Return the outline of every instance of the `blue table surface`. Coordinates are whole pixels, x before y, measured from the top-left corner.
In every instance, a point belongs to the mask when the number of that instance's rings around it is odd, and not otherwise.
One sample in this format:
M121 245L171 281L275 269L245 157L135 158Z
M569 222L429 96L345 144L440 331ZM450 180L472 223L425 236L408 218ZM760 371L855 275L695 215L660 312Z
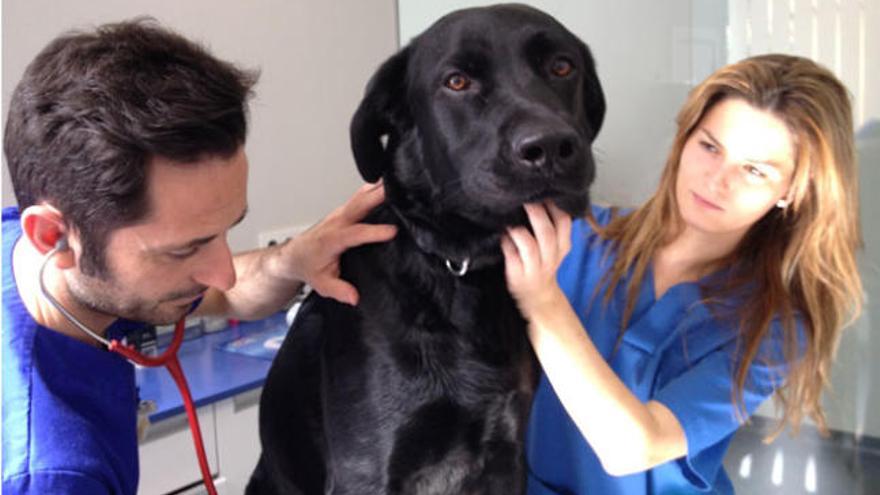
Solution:
M219 331L205 334L182 343L178 355L196 407L200 407L241 393L262 386L271 364L270 360L222 350L222 345L232 340L288 326L284 320L284 313L279 313L266 319L252 322L243 322ZM153 423L185 412L183 402L177 387L166 368L136 368L136 379L141 400L151 400L156 402L157 408L149 417Z

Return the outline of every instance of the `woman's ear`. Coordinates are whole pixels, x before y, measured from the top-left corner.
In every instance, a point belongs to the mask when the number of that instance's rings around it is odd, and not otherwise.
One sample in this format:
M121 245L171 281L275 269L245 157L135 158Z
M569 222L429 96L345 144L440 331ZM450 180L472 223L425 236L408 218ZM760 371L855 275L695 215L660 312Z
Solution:
M34 249L41 254L45 255L55 247L59 248L55 256L55 263L58 268L69 268L75 265L75 256L68 244L68 237L69 233L62 213L49 204L30 205L21 212L21 223L23 235Z
M789 186L789 188L785 195L778 200L775 205L777 208L784 209L791 205L793 201L794 193L793 188Z

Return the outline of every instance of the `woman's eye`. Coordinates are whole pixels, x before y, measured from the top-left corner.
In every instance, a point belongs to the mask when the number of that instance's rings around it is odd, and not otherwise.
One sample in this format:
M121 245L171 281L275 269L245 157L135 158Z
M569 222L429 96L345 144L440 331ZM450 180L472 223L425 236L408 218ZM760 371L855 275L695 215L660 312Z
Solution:
M766 178L768 174L764 173L759 167L749 164L745 164L745 171L751 176L762 179Z
M455 73L446 78L444 85L448 88L456 92L465 90L469 88L471 84L471 80L463 74L459 73Z
M560 77L565 77L571 74L574 68L572 62L565 58L561 57L556 59L551 63L550 70L555 76Z
M700 141L700 143L701 147L705 149L707 151L714 154L718 152L718 148L713 144L707 141Z

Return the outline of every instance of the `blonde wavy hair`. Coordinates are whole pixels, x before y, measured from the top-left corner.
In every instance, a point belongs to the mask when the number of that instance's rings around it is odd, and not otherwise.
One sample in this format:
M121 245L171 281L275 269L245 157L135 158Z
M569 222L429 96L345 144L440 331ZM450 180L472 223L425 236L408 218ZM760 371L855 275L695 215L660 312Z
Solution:
M768 336L773 319L781 320L784 336L784 359L788 375L775 394L783 414L773 437L788 423L796 433L806 412L824 432L827 428L820 396L829 383L829 373L842 329L860 314L863 294L855 253L861 247L857 176L852 115L848 91L831 72L810 60L794 56L775 54L752 57L720 69L691 91L676 120L678 128L655 196L630 214L616 217L603 229L598 229L603 237L611 240L618 254L607 276L606 304L616 286L631 272L621 332L627 327L643 278L656 252L681 232L683 226L675 196L675 184L684 144L713 105L726 98L740 98L759 110L770 112L785 123L793 139L795 164L790 193L791 204L785 209L774 208L752 226L730 255L711 264L710 271L728 268L732 275L713 285L701 287L703 299L709 306L734 294L745 294L745 300L735 311L738 330L739 359L733 378L732 400L743 419L743 391L750 366L759 356L760 343ZM799 338L794 318L800 319L803 332Z

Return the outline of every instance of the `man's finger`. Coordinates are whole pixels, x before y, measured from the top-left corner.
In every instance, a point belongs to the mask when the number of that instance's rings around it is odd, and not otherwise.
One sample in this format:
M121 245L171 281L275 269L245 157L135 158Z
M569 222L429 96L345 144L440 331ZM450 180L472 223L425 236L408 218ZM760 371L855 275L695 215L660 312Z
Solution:
M358 189L354 194L342 207L340 213L343 218L353 223L361 220L372 210L383 202L385 198L384 184L381 181L375 184L367 184Z
M322 277L317 280L312 282L312 286L315 291L322 296L334 299L340 302L354 306L358 303L359 297L358 293L355 287L347 282L339 278L326 277Z
M397 233L397 226L389 224L355 224L340 232L339 240L341 241L340 249L344 250L349 248L371 243L384 242L393 238Z

